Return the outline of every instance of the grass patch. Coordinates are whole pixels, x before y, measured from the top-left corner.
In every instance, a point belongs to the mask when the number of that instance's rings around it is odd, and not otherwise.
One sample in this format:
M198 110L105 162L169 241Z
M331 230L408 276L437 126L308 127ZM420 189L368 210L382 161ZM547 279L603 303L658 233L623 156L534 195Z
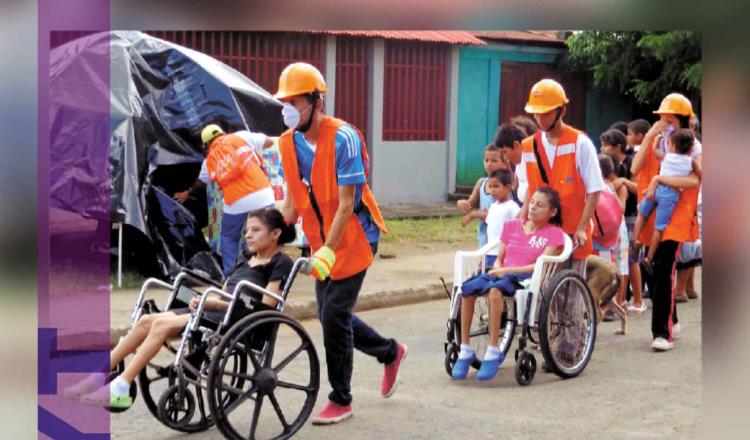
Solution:
M113 267L110 274L110 283L113 290L122 289L140 289L145 281L146 278L134 270L123 269L122 278L122 286L117 286L117 268Z
M446 243L450 244L471 242L476 240L477 226L477 222L473 222L465 228L461 228L459 223L461 216L452 216L450 217L415 219L407 219L387 220L386 225L389 232L383 235L381 241L385 243L391 243L404 244L411 243L415 244L424 243Z

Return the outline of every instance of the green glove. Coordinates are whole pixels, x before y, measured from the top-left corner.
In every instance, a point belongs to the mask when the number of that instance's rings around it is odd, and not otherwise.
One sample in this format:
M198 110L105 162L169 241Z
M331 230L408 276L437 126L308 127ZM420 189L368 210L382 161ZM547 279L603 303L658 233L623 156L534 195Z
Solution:
M310 258L310 272L317 280L322 281L329 277L331 271L336 259L334 251L328 247L323 246Z

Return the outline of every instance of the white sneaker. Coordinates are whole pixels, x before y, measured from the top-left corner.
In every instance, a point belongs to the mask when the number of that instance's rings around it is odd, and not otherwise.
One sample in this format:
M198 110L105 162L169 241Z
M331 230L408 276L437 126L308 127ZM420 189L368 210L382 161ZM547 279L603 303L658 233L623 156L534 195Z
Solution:
M651 345L651 348L656 351L667 351L672 349L673 347L673 343L664 338L658 337L653 340L653 341Z
M678 322L672 326L672 337L674 338L680 336L683 330L681 323Z

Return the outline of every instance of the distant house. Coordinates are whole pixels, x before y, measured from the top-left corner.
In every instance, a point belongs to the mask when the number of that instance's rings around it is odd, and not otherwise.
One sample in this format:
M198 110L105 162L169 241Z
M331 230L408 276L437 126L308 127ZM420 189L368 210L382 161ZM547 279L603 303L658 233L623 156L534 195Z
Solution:
M599 133L615 121L630 118L631 110L629 104L620 97L601 93L588 87L585 76L562 75L556 65L567 50L561 32L518 31L485 31L472 34L486 41L487 45L460 48L458 99L458 130L455 163L448 166L455 171L455 189L468 189L483 173L482 156L484 147L491 142L498 125L507 121L513 116L524 113L523 109L533 84L544 77L558 80L564 87L570 101L566 121L587 132L597 145Z
M325 111L352 123L365 133L371 160L371 185L380 203L431 202L443 201L458 188L470 186L483 174L481 159L483 149L492 139L498 124L521 112L532 84L543 77L557 78L566 87L571 103L567 120L576 126L587 130L596 144L600 132L617 119L629 119L632 109L619 97L589 89L583 77L560 77L554 66L566 49L561 33L526 31L316 31L282 32L228 31L147 31L152 35L206 53L236 69L270 92L275 92L279 74L288 63L303 61L313 64L323 72L329 86ZM53 46L79 35L59 35Z

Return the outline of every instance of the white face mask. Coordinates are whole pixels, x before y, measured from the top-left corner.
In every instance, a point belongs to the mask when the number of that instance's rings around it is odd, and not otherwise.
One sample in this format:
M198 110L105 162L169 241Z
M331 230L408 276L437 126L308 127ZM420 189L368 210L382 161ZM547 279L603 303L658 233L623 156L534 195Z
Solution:
M289 128L293 129L297 127L300 121L301 113L290 103L283 103L282 112L283 120L285 125ZM305 111L312 106L310 105L302 111Z

